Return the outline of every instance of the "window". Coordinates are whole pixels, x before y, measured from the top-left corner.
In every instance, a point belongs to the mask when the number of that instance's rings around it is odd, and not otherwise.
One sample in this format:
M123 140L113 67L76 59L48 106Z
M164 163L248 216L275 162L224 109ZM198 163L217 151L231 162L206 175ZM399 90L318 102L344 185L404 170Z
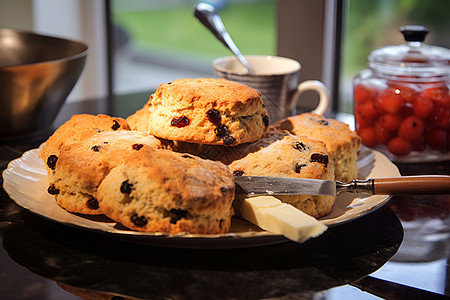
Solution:
M112 62L113 110L126 116L143 106L149 96L157 87L161 83L180 78L213 77L212 60L218 57L232 55L230 51L209 32L193 15L193 7L199 1L180 1L174 0L154 1L113 0L110 3L110 14L114 44ZM228 31L241 51L246 54L263 54L272 55L276 54L276 0L255 1L245 0L243 1L211 1L216 7Z

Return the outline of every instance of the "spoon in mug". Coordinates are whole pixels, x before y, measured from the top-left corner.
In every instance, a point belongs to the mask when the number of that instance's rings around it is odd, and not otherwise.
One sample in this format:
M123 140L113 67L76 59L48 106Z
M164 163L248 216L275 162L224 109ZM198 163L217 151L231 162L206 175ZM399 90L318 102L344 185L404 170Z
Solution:
M241 53L238 48L232 40L215 8L211 5L207 3L202 3L195 4L194 11L194 16L214 34L223 44L233 52L241 63L247 70L249 74L253 73L252 69L248 62L245 58Z

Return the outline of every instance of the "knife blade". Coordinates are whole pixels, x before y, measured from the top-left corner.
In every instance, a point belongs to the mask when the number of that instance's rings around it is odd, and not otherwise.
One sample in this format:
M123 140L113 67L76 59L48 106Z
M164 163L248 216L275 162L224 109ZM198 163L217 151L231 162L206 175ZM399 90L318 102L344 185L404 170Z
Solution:
M335 196L342 192L350 192L354 194L379 195L430 194L450 194L450 176L442 175L424 175L422 176L404 176L385 178L371 178L363 180L357 179L347 183L336 181L312 179L284 177L250 176L243 176L235 177L236 194L254 195L324 195Z

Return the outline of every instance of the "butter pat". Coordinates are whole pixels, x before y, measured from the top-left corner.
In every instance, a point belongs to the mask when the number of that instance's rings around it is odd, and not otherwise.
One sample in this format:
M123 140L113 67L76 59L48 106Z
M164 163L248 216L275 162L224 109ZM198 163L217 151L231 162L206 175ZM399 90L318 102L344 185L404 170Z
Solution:
M284 203L272 196L257 196L243 199L240 206L240 213L243 218L265 230L273 233L280 234L293 241L298 242L303 242L311 238L319 236L326 231L327 227L313 217L306 214L292 206Z

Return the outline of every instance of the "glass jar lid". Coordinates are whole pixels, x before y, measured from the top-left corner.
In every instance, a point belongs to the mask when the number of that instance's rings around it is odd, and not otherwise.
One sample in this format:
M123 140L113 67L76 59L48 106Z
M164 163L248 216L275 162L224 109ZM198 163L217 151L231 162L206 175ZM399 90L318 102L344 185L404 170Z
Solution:
M424 43L425 38L429 31L426 27L418 25L408 25L400 27L400 31L403 35L405 40L404 44L394 46L390 46L373 51L368 57L369 63L369 67L384 73L395 75L407 75L430 76L448 75L450 72L450 50L443 47L431 46Z

